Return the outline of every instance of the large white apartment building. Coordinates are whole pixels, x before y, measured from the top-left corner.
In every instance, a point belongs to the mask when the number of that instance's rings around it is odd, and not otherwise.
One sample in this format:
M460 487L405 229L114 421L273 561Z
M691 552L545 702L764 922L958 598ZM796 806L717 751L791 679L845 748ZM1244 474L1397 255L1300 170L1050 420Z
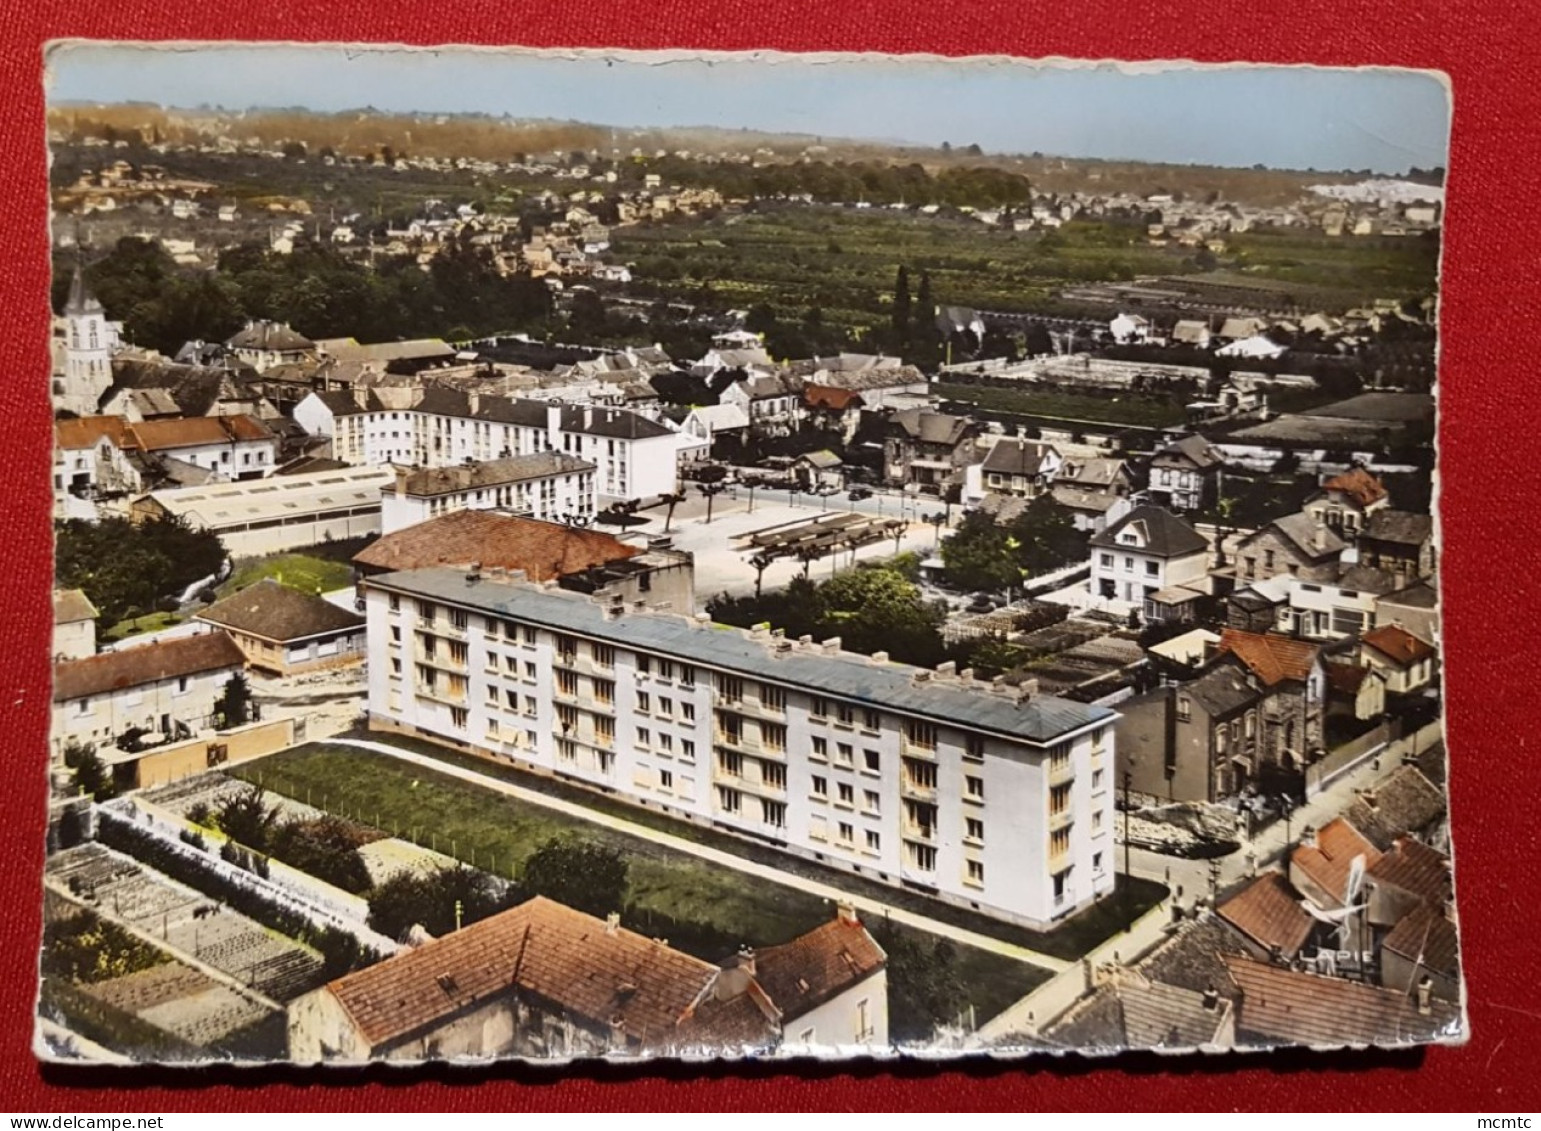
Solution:
M397 471L395 482L382 489L382 533L389 533L459 509L496 509L549 522L586 524L595 518L594 465L559 452L541 453L449 467Z
M341 391L313 393L296 407L295 420L311 434L331 436L333 458L352 465L390 464L434 468L555 451L595 465L594 487L602 500L651 499L675 491L681 448L696 448L697 439L635 412L617 408L552 404L537 400L513 399L440 388Z
M978 681L944 667L935 672L841 651L837 641L795 641L526 583L522 577L427 568L366 578L370 711L372 726L442 739L774 845L786 851L1027 925L1042 927L1113 891L1114 711Z

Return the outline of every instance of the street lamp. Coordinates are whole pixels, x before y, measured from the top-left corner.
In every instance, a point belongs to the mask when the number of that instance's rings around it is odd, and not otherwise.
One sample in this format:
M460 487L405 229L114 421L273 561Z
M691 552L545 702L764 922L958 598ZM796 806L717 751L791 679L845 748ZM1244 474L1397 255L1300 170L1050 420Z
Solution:
M1129 825L1131 805L1130 797L1132 778L1132 771L1126 769L1122 776L1123 808L1124 874L1124 899L1127 916L1125 931L1131 930L1133 921L1132 911L1133 907L1131 881L1131 846Z
M1294 804L1291 798L1286 794L1281 794L1279 800L1281 809L1286 825L1286 838L1284 846L1285 852L1289 849L1291 842L1290 832L1291 828L1291 820Z

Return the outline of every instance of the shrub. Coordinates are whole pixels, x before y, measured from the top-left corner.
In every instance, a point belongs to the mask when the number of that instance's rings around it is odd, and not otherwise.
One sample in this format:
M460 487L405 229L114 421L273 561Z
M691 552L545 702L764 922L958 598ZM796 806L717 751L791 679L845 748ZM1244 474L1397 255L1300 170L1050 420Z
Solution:
M207 842L200 832L192 830L183 830L180 834L179 839L183 842L202 851L207 851Z

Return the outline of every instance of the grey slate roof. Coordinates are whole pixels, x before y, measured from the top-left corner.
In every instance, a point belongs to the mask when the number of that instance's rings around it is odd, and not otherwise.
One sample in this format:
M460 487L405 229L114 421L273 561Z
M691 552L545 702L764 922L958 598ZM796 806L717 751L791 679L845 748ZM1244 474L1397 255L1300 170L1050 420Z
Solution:
M754 640L743 630L659 613L630 613L611 620L602 605L587 599L526 585L489 580L468 583L464 570L429 569L389 573L370 579L366 584L496 616L506 616L621 646L846 699L1043 745L1094 723L1113 721L1114 711L1050 696L1035 696L1020 701L986 690L988 684L972 689L934 679L917 683L912 676L924 670L896 663L879 663L851 654L830 655L793 646L777 652L770 640Z
M1105 548L1118 548L1117 534L1133 525L1142 524L1146 534L1146 543L1141 552L1163 557L1175 557L1208 550L1208 543L1193 527L1165 508L1147 505L1135 508L1117 522L1091 537L1089 546Z
M546 429L548 401L481 395L474 397L465 391L431 385L420 390L404 390L407 396L406 404L387 403L376 389L365 389L360 392L332 391L317 394L336 417L387 411L405 411ZM561 431L622 439L644 439L673 434L668 427L632 411L613 408L561 405Z
M1309 558L1336 557L1346 548L1346 543L1334 532L1324 524L1316 522L1310 515L1303 511L1274 519L1269 525L1295 545ZM1250 544L1256 535L1245 540L1242 545ZM1319 549L1317 542L1318 534L1321 540Z
M1232 665L1218 665L1201 676L1181 686L1179 690L1199 703L1209 715L1218 717L1223 716L1257 701L1260 697L1259 692L1252 688L1241 671Z
M1190 467L1201 471L1222 464L1224 459L1201 435L1188 435L1158 452L1152 461L1152 467Z
M268 320L254 320L227 340L226 345L233 349L250 349L266 351L301 351L313 349L314 343L285 324Z
M1054 449L1048 444L1011 438L1003 438L995 443L983 462L983 470L987 473L1028 476L1039 474L1046 459Z
M1433 525L1431 516L1418 513L1387 509L1371 513L1366 525L1365 536L1374 540L1409 546L1420 546L1432 537Z
M196 619L268 640L283 642L362 631L366 619L319 596L296 591L271 578L266 578L205 608L196 615Z

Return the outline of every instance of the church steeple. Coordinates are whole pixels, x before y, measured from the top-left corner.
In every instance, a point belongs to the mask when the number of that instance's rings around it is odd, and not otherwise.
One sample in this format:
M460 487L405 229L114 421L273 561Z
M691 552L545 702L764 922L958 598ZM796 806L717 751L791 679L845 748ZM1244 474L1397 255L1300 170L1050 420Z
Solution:
M78 317L103 314L104 310L101 304L86 285L81 269L77 266L74 271L68 298L64 310L65 316Z

